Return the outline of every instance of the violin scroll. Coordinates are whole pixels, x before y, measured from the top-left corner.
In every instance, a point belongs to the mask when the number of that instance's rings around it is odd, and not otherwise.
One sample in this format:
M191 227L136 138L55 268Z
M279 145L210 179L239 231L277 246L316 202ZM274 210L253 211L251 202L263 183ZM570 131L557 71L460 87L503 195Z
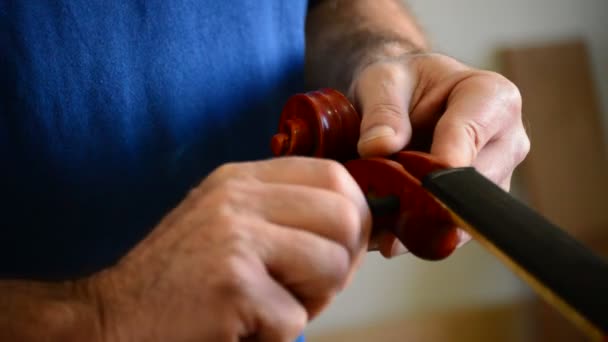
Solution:
M273 136L271 142L271 150L275 156L294 155L310 156L333 159L343 161L357 157L356 147L359 136L360 116L344 95L334 89L322 89L317 91L295 95L289 98L283 109L279 122L278 133Z

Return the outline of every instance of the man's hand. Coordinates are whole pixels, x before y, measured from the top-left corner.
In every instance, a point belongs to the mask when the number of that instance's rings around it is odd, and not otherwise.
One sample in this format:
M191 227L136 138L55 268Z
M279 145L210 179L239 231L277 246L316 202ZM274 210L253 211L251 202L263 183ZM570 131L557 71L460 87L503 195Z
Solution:
M505 78L495 73L473 69L447 56L430 53L426 39L402 0L325 0L312 9L307 18L306 68L309 85L314 88L332 87L347 93L362 113L361 138L357 147L362 156L384 156L405 148L426 149L451 166L474 166L483 174L507 190L513 170L523 159L529 150L529 141L525 133L521 118L521 99L517 88ZM391 256L403 253L405 248L389 232L381 232L370 246L378 247L384 256ZM463 231L461 243L470 239Z
M419 53L383 58L362 68L352 83L351 93L362 113L361 137L358 146L359 153L363 156L384 156L398 151L411 145L430 145L430 153L452 166L473 166L481 173L508 191L513 170L525 157L529 149L529 141L524 129L521 116L521 98L516 86L499 74L473 69L447 56L436 54ZM380 250L387 257L405 251L392 234L383 234L379 239ZM463 233L461 244L470 238Z
M371 220L363 194L345 169L336 162L303 158L282 158L269 161L226 165L213 172L134 249L116 266L95 276L90 281L97 290L99 306L107 339L113 341L232 341L249 337L262 341L293 341L303 329L306 323L328 304L338 291L344 287L367 249Z

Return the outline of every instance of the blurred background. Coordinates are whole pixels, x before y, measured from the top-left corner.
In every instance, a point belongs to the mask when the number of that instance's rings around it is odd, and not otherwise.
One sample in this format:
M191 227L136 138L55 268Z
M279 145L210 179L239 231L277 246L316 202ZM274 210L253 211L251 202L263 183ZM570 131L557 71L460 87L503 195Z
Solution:
M608 100L608 0L465 0L453 1L431 0L408 0L408 4L431 41L435 51L445 53L476 67L500 71L519 86L524 100L524 118L532 143L530 155L517 172L512 193L570 232L599 254L608 255ZM580 332L539 298L493 256L473 241L443 262L425 262L408 255L389 261L376 254L371 254L349 288L338 296L334 304L307 328L308 342L339 341L585 341Z

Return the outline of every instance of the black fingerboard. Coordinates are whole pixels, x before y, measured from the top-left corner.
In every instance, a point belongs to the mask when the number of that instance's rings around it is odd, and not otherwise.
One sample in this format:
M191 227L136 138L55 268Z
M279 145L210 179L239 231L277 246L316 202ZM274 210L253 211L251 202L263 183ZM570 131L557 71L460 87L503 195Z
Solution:
M487 243L513 266L522 270L542 287L575 311L605 335L608 331L608 263L565 232L497 186L472 168L455 168L432 173L423 180L423 186L467 225L473 236L479 237Z

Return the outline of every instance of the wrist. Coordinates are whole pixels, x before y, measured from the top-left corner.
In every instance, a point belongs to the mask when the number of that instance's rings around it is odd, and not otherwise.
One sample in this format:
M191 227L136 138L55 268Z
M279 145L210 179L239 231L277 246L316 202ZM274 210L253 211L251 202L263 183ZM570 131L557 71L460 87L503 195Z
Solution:
M315 88L324 87L332 87L346 93L357 71L372 63L385 58L394 58L408 54L429 51L428 43L422 31L402 1L392 0L364 1L348 0L350 1L328 1L316 7L308 15L306 25L306 73L308 85Z
M319 54L307 53L306 70L309 85L316 88L323 87L331 87L339 90L348 95L350 88L359 73L366 67L377 62L398 59L427 52L426 46L416 44L406 38L395 35L369 31L360 31L349 37L342 37L341 41L336 41L331 44L331 53L323 53Z
M351 76L348 82L347 87L343 89L345 93L350 99L354 99L354 93L356 81L363 70L372 64L386 62L398 61L402 62L407 61L416 56L423 55L429 53L424 48L414 45L407 40L397 39L386 39L388 38L379 41L376 45L365 50L358 59L352 66L348 72Z
M115 267L100 272L84 280L77 285L80 291L86 299L87 305L94 313L95 324L99 337L96 341L103 342L120 342L133 341L133 336L128 336L129 330L125 328L133 317L132 312L127 312L133 305L128 305L121 294L121 287L124 291L124 287L119 284L118 277L114 276L116 272Z
M0 340L15 341L60 341L65 342L80 341L105 342L96 306L90 295L85 281L47 282L16 280L5 280L0 282Z
M96 296L92 290L89 279L81 279L83 280L68 281L61 284L67 294L65 298L50 300L45 307L42 314L43 324L49 327L54 327L58 341L79 341L110 342L105 336L103 321Z

